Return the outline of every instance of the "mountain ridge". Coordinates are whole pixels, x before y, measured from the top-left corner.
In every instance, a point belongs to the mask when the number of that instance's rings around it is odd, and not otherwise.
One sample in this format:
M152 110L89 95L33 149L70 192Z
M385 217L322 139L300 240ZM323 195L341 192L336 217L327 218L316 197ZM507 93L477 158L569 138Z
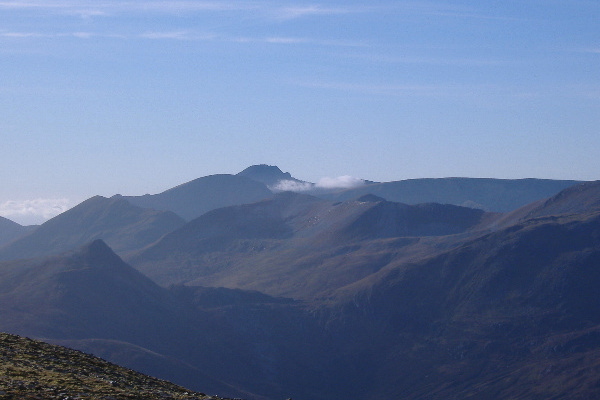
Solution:
M164 286L184 283L203 286L227 286L260 291L276 296L307 298L319 294L314 290L332 290L383 267L397 255L398 251L393 244L404 243L399 247L413 246L416 252L431 247L427 242L416 237L433 237L459 234L478 227L486 214L482 211L458 206L433 204L421 205L409 205L385 201L351 201L335 203L304 194L283 192L261 202L213 210L166 235L160 240L127 259L132 265ZM314 282L320 274L326 285L309 285L310 291L303 291L307 279ZM372 252L369 248L379 246L380 251ZM353 258L361 261L349 263L345 260ZM344 274L340 274L339 268L347 269ZM312 278L309 271L315 274Z
M573 180L557 180L526 178L522 179L469 178L417 178L411 179L362 185L354 188L324 193L321 197L336 201L342 201L354 198L367 194L372 194L392 201L409 204L428 203L432 202L474 207L493 212L508 212L535 201L552 196L561 190L582 182Z
M189 221L213 209L225 206L254 202L271 196L272 192L262 183L241 175L221 174L216 174L195 179L157 194L147 194L143 196L125 196L131 203L140 207L149 208L158 210L171 211Z
M183 219L171 212L145 209L132 205L121 196L115 196L108 198L101 196L94 196L44 223L28 234L0 248L0 260L24 258L56 254L73 249L95 239L102 239L114 246L116 251L123 253L139 248L151 243L184 223Z
M23 226L9 219L0 216L0 247L12 241L16 240L30 232L36 228L35 226Z

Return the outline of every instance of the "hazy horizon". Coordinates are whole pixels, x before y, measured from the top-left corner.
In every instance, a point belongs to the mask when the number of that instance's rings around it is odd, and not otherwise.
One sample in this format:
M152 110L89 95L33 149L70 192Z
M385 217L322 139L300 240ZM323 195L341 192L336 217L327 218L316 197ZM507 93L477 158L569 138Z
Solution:
M94 195L100 195L106 197L111 197L115 195L141 196L145 194L156 194L188 182L177 182L156 192L150 193L133 193L129 192L106 194L97 193L86 197L64 198L45 198L18 200L11 200L0 203L0 216L7 218L22 225L35 225L40 224L66 211ZM315 189L347 189L359 187L373 181L369 179L358 178L346 175L335 177L323 177L313 182L307 181L299 182L288 180L280 180L276 185L268 186L273 192L291 191L300 193ZM293 178L298 178L290 171L281 171L291 173ZM544 178L517 178L521 179L546 179ZM432 177L424 177L411 179L427 179ZM460 177L464 178L486 178L484 177ZM459 178L457 177L441 177L445 178ZM506 179L504 178L492 178L496 179ZM400 181L400 179L392 181Z

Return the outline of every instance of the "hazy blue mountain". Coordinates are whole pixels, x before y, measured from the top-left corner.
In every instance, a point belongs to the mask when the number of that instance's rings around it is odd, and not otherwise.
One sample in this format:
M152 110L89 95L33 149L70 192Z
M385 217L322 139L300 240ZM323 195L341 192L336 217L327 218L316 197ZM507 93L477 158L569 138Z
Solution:
M9 219L0 216L0 246L12 241L36 229L37 226L23 226Z
M597 212L576 215L528 220L484 236L437 256L410 263L401 263L338 293L336 298L328 300L336 306L323 310L340 323L335 334L338 342L347 343L363 361L367 374L362 378L364 386L376 381L381 384L366 398L444 399L453 398L507 398L516 399L571 398L584 399L600 396L595 372L600 364L596 358L600 352L600 295L596 289L600 282L600 217ZM393 380L384 380L389 371L397 371ZM356 343L372 343L363 348Z
M478 208L494 212L508 212L538 200L550 197L562 190L580 182L569 180L519 179L458 178L427 178L368 184L351 189L319 194L319 196L327 199L341 201L355 198L367 194L374 194L387 200L409 204L430 203L452 204Z
M127 260L137 268L162 285L187 283L195 285L235 287L262 291L272 295L305 298L349 284L368 275L390 263L393 259L444 247L437 242L452 243L465 238L448 235L462 234L481 225L487 214L480 210L450 205L431 204L411 205L389 202L372 197L336 203L301 194L284 192L262 202L213 210L179 228Z
M140 207L162 210L171 211L189 221L200 216L210 210L227 206L255 202L272 196L272 192L262 183L241 175L218 174L199 178L175 187L158 194L148 194L141 196L125 196L131 203Z
M381 183L365 180L363 185L350 189L323 188L295 178L288 172L283 172L276 166L262 164L250 166L236 175L222 174L201 177L157 194L148 194L141 196L125 196L131 203L146 208L172 211L189 221L211 210L227 206L251 203L272 197L273 193L288 190L297 190L332 201L344 201L354 199L367 194L374 194L387 200L409 204L430 203L450 204L482 209L497 212L508 212L537 200L552 196L561 190L578 182L563 180L521 179L448 178L430 179L414 179Z
M171 212L160 211L145 209L132 205L126 200L119 196L108 198L100 196L95 196L44 223L31 233L0 248L0 259L5 260L9 259L28 258L59 253L73 249L95 239L103 239L121 253L141 248L155 241L165 234L184 224L185 220Z
M506 214L495 222L498 227L511 225L527 219L538 218L550 216L567 215L582 213L586 213L600 210L600 181L594 181L592 182L586 182L572 186L547 199L543 199Z
M27 310L26 319L3 319L3 329L21 334L43 337L84 338L88 336L130 340L144 336L145 332L154 329L150 321L175 313L172 305L162 289L136 270L125 264L102 240L96 240L74 251L55 256L25 260L6 261L0 265L0 285L1 309L5 316L15 310Z
M217 321L188 306L125 263L100 239L67 253L38 259L9 261L0 264L0 330L27 336L41 338L89 351L154 376L167 372L168 366L181 375L165 374L164 378L172 378L178 383L197 388L204 386L206 390L216 390L238 396L238 391L210 377L205 369L188 363L201 359L208 363L215 363L226 349L223 342L216 341L211 332ZM196 347L192 345L197 341L213 342L212 347Z
M315 319L298 304L290 300L271 298L261 293L209 288L177 287L170 290L160 287L125 263L100 239L71 252L37 259L0 262L0 330L38 338L84 350L151 375L166 378L193 389L235 397L243 396L252 399L275 399L293 395L308 398L325 399L336 393L347 393L341 380L332 377L346 368L335 369L335 355Z
M281 181L290 181L298 183L306 183L302 181L292 177L289 172L284 173L276 166L272 166L264 164L251 166L238 173L237 176L243 176L262 183L271 188Z

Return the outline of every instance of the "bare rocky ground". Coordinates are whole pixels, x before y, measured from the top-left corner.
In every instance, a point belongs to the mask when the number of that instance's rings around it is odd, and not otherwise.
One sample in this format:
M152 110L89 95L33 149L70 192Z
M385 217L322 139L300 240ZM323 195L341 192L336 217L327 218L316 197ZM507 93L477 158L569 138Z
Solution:
M110 400L156 399L167 400L226 400L217 396L210 396L203 393L194 392L166 381L151 377L116 365L82 352L30 339L4 333L0 333L0 399L51 399L72 400L87 399Z

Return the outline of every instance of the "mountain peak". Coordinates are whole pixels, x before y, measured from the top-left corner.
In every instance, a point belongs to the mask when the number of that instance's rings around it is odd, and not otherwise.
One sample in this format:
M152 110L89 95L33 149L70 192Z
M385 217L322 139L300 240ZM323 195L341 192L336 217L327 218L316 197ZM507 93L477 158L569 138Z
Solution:
M82 245L82 249L90 253L91 254L104 254L107 252L111 252L112 254L112 249L101 239L96 239L83 246Z
M386 200L384 198L377 196L373 194L367 194L357 198L356 201L363 202L385 202Z
M103 263L108 262L112 263L116 262L120 264L123 262L119 256L101 239L96 239L80 247L74 252L79 256L83 258L95 261L99 261Z
M289 172L282 172L277 166L273 166L265 164L261 164L257 165L253 165L236 174L240 176L244 176L259 182L263 183L268 186L274 185L275 184L282 180L295 180Z

